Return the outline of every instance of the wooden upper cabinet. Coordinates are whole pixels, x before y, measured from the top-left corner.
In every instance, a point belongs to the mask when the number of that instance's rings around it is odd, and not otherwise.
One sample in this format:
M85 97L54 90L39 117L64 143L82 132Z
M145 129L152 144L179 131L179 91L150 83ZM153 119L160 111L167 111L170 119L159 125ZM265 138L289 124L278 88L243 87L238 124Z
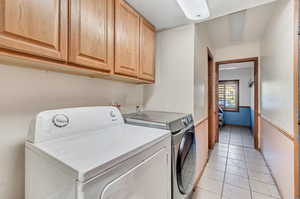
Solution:
M19 52L37 56L60 60L67 60L67 50L68 20L68 0L0 0L0 48Z
M114 4L113 0L72 0L71 3L70 26L71 28L70 33L69 62L109 72L113 69L114 61Z
M155 71L155 65L154 61L155 53L155 28L145 20L141 18L140 23L140 63L139 78L146 80L154 81Z
M116 55L115 56L115 73L118 74L136 77L138 76L139 62L139 40L140 36L139 32L140 22L140 17L138 13L122 0L115 0L115 26L116 30L115 34L115 51Z

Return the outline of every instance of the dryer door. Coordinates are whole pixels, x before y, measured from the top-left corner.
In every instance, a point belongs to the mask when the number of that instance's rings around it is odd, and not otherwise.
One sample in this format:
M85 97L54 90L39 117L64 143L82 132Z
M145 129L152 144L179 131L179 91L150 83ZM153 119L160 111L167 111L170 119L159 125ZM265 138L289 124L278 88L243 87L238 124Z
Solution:
M103 199L154 199L165 199L169 196L166 195L166 189L168 189L168 182L167 176L165 172L168 172L166 159L165 152L161 151L142 163L133 168L123 175L116 179L106 186L100 198Z
M170 197L170 189L171 191L170 182L170 160L168 160L170 154L169 151L171 149L163 148L154 154L153 154L143 161L135 165L133 160L125 162L103 175L91 182L85 185L82 192L82 199L155 199L165 199Z
M177 179L178 188L182 194L188 194L192 191L195 178L196 160L196 153L195 134L194 127L192 127L184 133L180 143L177 155L176 169Z

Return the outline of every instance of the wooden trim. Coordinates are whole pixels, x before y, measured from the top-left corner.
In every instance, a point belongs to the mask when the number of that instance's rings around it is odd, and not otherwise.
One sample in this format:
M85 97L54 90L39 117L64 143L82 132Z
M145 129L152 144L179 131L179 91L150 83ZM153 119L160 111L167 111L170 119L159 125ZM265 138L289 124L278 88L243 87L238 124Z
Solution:
M251 106L238 106L241 108L251 108Z
M240 109L243 108L247 108L251 109L251 107L249 106L240 106L239 105L238 110L237 110L223 109L224 112L240 112Z
M294 194L295 198L299 196L300 195L299 184L299 145L298 141L299 133L298 116L299 112L298 113L299 107L299 37L298 33L299 29L299 0L294 0L294 70L294 101L293 110L294 130L294 137L295 135L294 144L294 181Z
M259 91L260 87L259 78L260 73L259 66L258 58L251 58L256 61L254 61L254 98L254 124L253 128L254 136L254 144L256 149L259 150L260 146L259 145L259 138L260 136L258 124L259 124L258 114L259 110Z
M209 149L213 148L216 142L218 142L219 135L218 118L217 96L218 88L217 90L218 82L218 71L215 64L214 63L214 59L212 54L209 48L207 48L207 52L208 70L208 107L207 105L208 111L208 143Z
M201 171L199 176L196 178L196 182L194 187L193 189L194 193L196 190L196 186L199 182L207 165L209 159L209 155L205 161L205 163ZM207 115L207 117L203 119L196 122L195 123L195 128L199 127L200 126L206 122L207 122L209 118Z
M220 131L219 124L219 105L218 100L219 102L219 92L218 88L219 82L219 68L214 63L215 73L216 73L215 76L216 76L215 83L216 84L215 87L216 91L215 89L215 112L216 122L215 126L216 130L215 130L216 132L216 136L215 134L216 138L215 139L218 144L219 140L219 133L220 135L219 129Z
M238 109L223 109L224 112L240 112L239 108L241 107L236 108Z
M211 57L209 58L213 60L213 54L212 54L210 49L207 47L208 57Z
M141 15L140 18L142 22L143 20L143 23L149 27L153 32L156 32L156 29L154 25L152 24L144 17L137 11L135 11Z
M238 127L246 128L250 128L250 126L243 125L231 124L225 124L225 126Z
M258 63L258 57L251 57L251 58L235 59L233 59L221 61L216 62L216 66L217 65L225 64L236 63L251 62L253 62L251 61L255 62L257 61Z
M156 39L155 31L155 27L146 20L145 18L141 16L140 19L140 35L139 46L140 50L139 57L139 71L138 78L141 79L148 81L154 82L155 78L155 37ZM152 43L154 48L153 49L152 54L153 52L152 61L153 61L152 68L151 72L145 72L144 67L146 66L143 64L144 52L144 45L145 41L150 42ZM154 37L153 40L148 38L145 39L145 31L146 27L152 31ZM149 56L152 56L147 53L145 53Z
M255 84L254 98L255 96L254 103L254 125L253 129L254 133L254 141L255 149L259 150L259 133L258 124L259 100L259 85L260 87L259 80L259 58L257 57L252 57L248 58L238 59L233 59L216 62L216 67L219 68L219 65L224 64L237 63L250 62L254 62L254 73Z
M286 131L279 127L264 116L262 115L261 114L260 118L269 124L276 129L283 135L289 139L294 142L295 140L296 139L292 136Z
M57 1L55 9L50 7L48 8L41 4L40 11L41 12L46 9L51 9L53 13L53 18L47 19L53 21L51 31L51 36L47 34L41 38L39 39L23 33L21 33L25 31L29 34L28 30L37 30L34 35L37 36L37 34L43 34L43 30L47 30L48 28L45 29L44 25L49 26L45 20L44 24L40 24L40 20L37 23L35 19L27 20L20 20L24 17L29 19L25 15L21 14L27 12L30 10L35 13L30 16L36 16L37 12L36 9L38 5L34 5L35 3L31 1L20 3L19 2L18 8L14 8L14 10L6 10L5 6L7 1L1 0L0 3L0 8L1 12L0 19L0 38L1 48L9 50L13 50L17 52L26 53L30 55L39 56L49 59L60 61L67 61L68 45L68 0L63 0ZM9 17L16 14L18 12L20 13L18 21L13 20L14 26L22 26L22 31L20 32L11 31L6 28L4 17ZM27 29L29 25L31 29ZM6 16L6 11L8 15Z
M79 66L75 64L72 64L39 57L11 51L0 48L0 59L2 64L11 65L20 67L25 68L30 68L34 69L51 71L75 75L85 76L93 78L99 78L103 79L120 81L125 82L139 84L152 84L152 82L120 75L108 73L98 70L91 68Z
M194 123L195 128L198 127L208 120L208 117L205 118L205 119L195 122L195 125Z
M276 187L280 187L279 186L277 182L276 179L273 174L271 168L268 163L263 153L260 151L261 154L263 158L266 165L266 166L270 172L270 174L272 178L275 183ZM278 190L280 197L280 198L284 198L282 196L282 194L279 189Z
M130 6L130 9L135 10L133 11L140 15L141 19L142 17L145 22L146 20L146 23L150 25L151 29L156 32L156 28L149 20L144 17L145 16L130 4L126 1L124 1L125 5L126 3L129 8Z
M101 1L87 3L87 5L83 5L84 2L77 0L73 0L70 2L69 21L69 35L68 62L73 63L77 65L87 66L91 68L102 70L108 73L112 73L114 66L114 36L115 32L114 25L114 6L114 1L110 1L100 2ZM91 20L92 15L87 17L85 24L81 21L85 14L91 12L91 11L88 5L93 5L97 11L97 13L104 12L104 16L97 16L95 20ZM103 26L103 33L99 35L100 28L95 21L101 22ZM97 46L104 46L104 53L100 53L100 50L92 47ZM92 26L99 31L90 31L87 27ZM86 35L85 32L93 32L89 35ZM84 41L85 45L82 41ZM90 24L87 26L85 25Z
M139 41L140 37L140 15L127 2L123 0L115 0L115 42L114 40L115 46L115 60L114 73L120 75L128 76L136 78L138 78L139 73L140 57L140 45ZM128 49L124 50L120 44L123 42L120 42L124 39L124 35L125 37L129 36L124 34L129 34L123 30L124 26L128 26L129 22L133 23L133 20L129 21L130 20L125 20L121 15L124 11L125 10L133 16L135 17L135 21L134 28L131 27L126 29L132 31L136 31L137 35L138 38L131 38L130 42L134 41L132 39L136 39L136 43L132 44L135 48L134 52L131 52L131 59L135 59L135 63L130 65L124 63L123 59L128 56ZM123 53L126 52L127 54Z
M207 166L209 160L209 156L206 160L206 161L202 169L200 174L196 179L195 184L193 189L193 193L194 191L195 193L197 186L198 185L200 180L203 175L204 171Z
M235 82L233 83L238 82L241 80L237 79L232 79L234 80L220 80L217 82Z

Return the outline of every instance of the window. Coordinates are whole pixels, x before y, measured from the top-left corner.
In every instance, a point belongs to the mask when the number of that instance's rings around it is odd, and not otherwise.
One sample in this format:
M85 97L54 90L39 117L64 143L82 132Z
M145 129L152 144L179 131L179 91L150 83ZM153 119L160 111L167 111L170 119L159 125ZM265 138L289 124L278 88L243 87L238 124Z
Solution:
M239 111L239 80L221 80L223 81L219 81L218 93L219 105L223 110L228 111Z

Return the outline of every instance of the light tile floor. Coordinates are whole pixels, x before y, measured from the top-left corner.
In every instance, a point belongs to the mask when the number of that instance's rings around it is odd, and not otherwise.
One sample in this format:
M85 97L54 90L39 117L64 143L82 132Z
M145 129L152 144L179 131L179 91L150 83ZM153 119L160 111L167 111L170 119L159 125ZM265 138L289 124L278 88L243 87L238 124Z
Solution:
M253 138L249 129L243 128L224 126L220 132L220 141L210 153L209 160L194 194L193 199L281 199L277 188L261 154L253 148Z

